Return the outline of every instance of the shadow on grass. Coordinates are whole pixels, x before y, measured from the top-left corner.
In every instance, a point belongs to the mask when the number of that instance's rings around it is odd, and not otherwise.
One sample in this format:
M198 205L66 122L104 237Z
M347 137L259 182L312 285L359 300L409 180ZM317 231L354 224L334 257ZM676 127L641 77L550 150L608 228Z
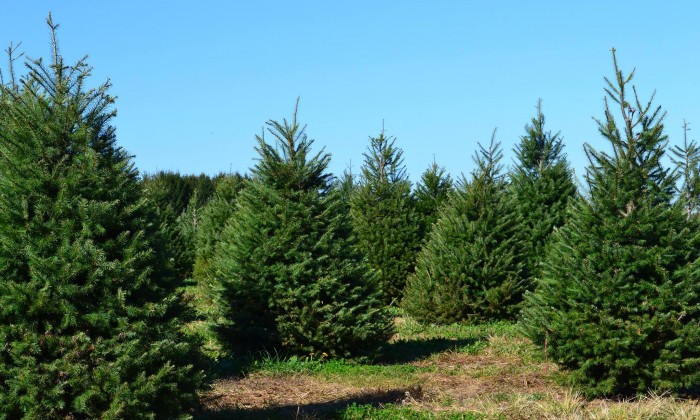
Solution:
M194 415L194 419L204 420L223 419L278 419L301 418L334 418L338 416L338 412L353 404L362 405L371 405L376 407L388 404L397 404L407 397L418 400L422 397L422 390L418 387L402 389L380 390L352 396L345 398L324 402L311 403L299 405L287 405L258 408L237 408L214 411L204 411Z
M433 339L423 339L401 340L387 344L384 348L384 354L377 362L387 364L401 364L413 362L425 359L435 354L451 350L471 353L475 353L486 345L485 341L477 338L460 339L431 338Z

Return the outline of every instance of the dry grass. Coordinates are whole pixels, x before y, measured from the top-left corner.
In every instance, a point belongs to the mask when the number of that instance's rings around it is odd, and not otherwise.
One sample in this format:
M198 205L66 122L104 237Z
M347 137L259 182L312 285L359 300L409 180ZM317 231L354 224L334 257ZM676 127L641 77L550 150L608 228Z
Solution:
M485 343L476 354L456 350L438 351L409 362L380 365L356 365L341 363L322 364L318 369L280 374L262 370L243 377L218 381L202 400L209 414L225 413L229 416L262 418L275 417L322 417L330 415L343 417L343 409L350 404L371 404L379 408L361 414L375 418L403 418L408 407L414 415L410 418L461 418L460 413L476 413L485 418L530 419L700 419L700 403L661 395L653 395L628 401L588 400L558 382L563 374L554 365L545 363L529 341L511 331L499 334L489 334L479 339ZM417 330L413 324L410 338L400 334L394 340L416 339L417 335L432 340L434 333Z

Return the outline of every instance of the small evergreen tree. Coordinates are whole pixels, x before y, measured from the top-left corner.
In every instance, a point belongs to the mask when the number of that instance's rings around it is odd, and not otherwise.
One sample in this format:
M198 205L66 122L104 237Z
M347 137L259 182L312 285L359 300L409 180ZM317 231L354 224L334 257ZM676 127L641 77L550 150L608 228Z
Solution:
M444 168L439 166L435 162L422 174L421 179L416 186L414 193L417 214L418 214L420 230L419 236L422 241L426 240L433 225L437 220L439 210L446 201L453 188L453 181L449 174L447 174Z
M662 164L667 138L663 131L663 113L651 101L642 104L634 87L630 98L629 86L635 71L626 76L619 69L613 49L615 79L606 80L605 120L598 120L600 134L610 143L612 153L599 152L586 144L585 150L590 163L585 175L589 193L572 207L570 220L553 235L546 257L543 274L534 293L526 294L527 306L522 315L523 330L537 343L546 344L553 360L572 371L572 378L589 396L646 393L650 390L680 392L696 389L700 384L700 287L698 266L700 231L697 222L688 223L682 203L674 202L675 177Z
M488 149L482 147L474 157L477 167L469 181L464 179L439 213L439 217L418 257L415 274L410 277L404 295L403 305L409 314L422 322L450 323L464 321L476 321L512 318L516 312L522 296L523 242L517 211L507 191L507 184L499 163L502 158L501 146L492 139Z
M262 135L257 137L260 159L252 171L253 177L239 197L236 211L223 231L212 267L215 273L229 324L221 326L224 341L239 349L250 350L272 348L291 354L327 353L331 356L371 355L391 333L391 323L373 279L368 274L351 240L351 222L339 194L331 188L331 175L326 172L330 157L327 153L310 154L313 141L307 139L305 128L298 125L296 110L292 122L268 121L268 133L274 137L275 144L268 144Z
M544 132L545 119L542 112L540 99L537 106L537 115L526 128L526 134L515 148L517 162L511 177L511 186L528 237L527 242L526 276L532 278L539 276L546 242L553 230L563 225L566 218L567 203L575 197L576 189L566 157L562 152L563 146L559 133Z
M202 376L191 367L196 355L180 334L180 306L173 291L174 283L165 269L154 215L145 201L130 156L116 145L115 129L110 125L115 113L108 83L91 90L85 86L91 70L83 59L71 66L64 64L54 36L57 27L48 16L52 35L53 57L48 67L41 60L27 61L28 73L19 81L0 86L0 418L147 418L183 416L195 400Z
M402 155L402 150L394 146L395 138L387 137L383 130L378 137L370 137L370 144L366 153L359 184L351 199L351 213L360 251L364 254L369 267L377 273L380 288L384 292L387 304L400 299L408 276L412 273L419 244L417 220L415 212L415 205L411 192L411 184L407 177Z
M680 172L682 179L682 184L679 191L681 201L685 206L688 220L696 213L700 202L700 149L695 140L688 142L688 132L690 129L687 122L684 120L683 128L684 134L684 141L682 146L673 146L671 159Z

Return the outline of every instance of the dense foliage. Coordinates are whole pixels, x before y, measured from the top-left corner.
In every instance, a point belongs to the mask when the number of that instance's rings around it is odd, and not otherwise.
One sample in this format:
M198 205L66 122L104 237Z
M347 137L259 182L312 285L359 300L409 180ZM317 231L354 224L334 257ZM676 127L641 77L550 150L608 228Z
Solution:
M604 120L598 121L600 133L609 142L611 153L597 151L587 145L586 152L590 163L586 175L589 194L572 208L570 220L553 235L553 242L548 249L544 271L535 292L527 295L527 306L522 319L525 332L538 343L547 345L550 356L563 366L573 371L573 378L590 395L643 394L650 390L683 392L697 390L700 385L700 289L698 259L700 255L700 228L695 220L687 220L684 203L673 201L676 179L662 163L667 142L661 109L640 101L635 89L629 90L633 72L626 76L619 69L613 52L615 78L607 81Z
M50 61L26 60L26 75L16 75L16 48L9 47L9 73L0 73L0 418L178 418L191 414L204 380L201 352L214 359L235 359L265 351L286 357L375 357L392 335L397 302L412 317L423 323L445 324L520 319L519 328L565 370L588 396L633 395L650 391L698 394L700 383L700 147L689 139L685 121L683 142L669 150L662 109L640 99L631 83L634 73L623 75L613 51L615 78L607 79L604 118L596 120L609 151L583 147L589 163L580 195L559 134L546 131L541 102L515 149L515 166L504 174L501 147L494 139L474 154L475 170L455 183L445 169L432 162L413 189L400 150L384 131L370 139L359 176L346 172L338 179L328 172L330 154L312 151L313 143L297 120L270 121L257 140L258 159L250 174L189 175L166 171L140 177L129 154L117 145L113 121L116 114L108 83L92 89L87 86L91 70L84 59L67 66L55 40L56 27L49 16L53 53Z
M470 180L462 180L444 207L440 210L439 217L418 257L415 274L410 277L404 293L403 305L409 314L422 321L444 323L512 318L517 311L523 291L523 236L518 214L508 191L507 181L501 170L502 153L497 143L492 139L488 149L482 147L475 157L477 167Z
M297 123L296 111L292 122L268 121L268 133L276 142L269 144L263 136L258 136L259 161L252 171L252 178L238 197L235 212L222 232L212 265L227 323L219 326L224 340L238 350L274 349L291 354L327 353L332 356L372 355L391 333L391 323L375 281L367 271L352 241L351 222L337 189L331 189L331 176L326 170L331 156L323 152L313 155L311 151L312 141L307 138L304 128Z
M403 152L394 145L395 140L382 132L378 137L370 137L370 144L366 153L359 184L351 196L351 211L354 230L358 238L358 245L369 266L378 276L379 286L385 295L386 303L400 300L407 278L413 271L416 253L419 247L419 228L415 210L415 204L402 156Z
M526 135L521 137L520 143L515 147L516 165L511 174L511 186L527 237L527 252L525 272L526 278L531 279L540 275L545 246L551 232L565 223L567 204L575 197L576 189L570 168L562 151L563 143L559 133L553 134L544 130L545 119L541 109L541 101L538 101L537 114L532 120L531 125L526 126Z
M142 198L141 188L129 155L116 144L115 130L110 124L115 114L108 83L91 90L86 85L91 70L84 60L66 66L55 42L55 28L49 16L53 39L53 57L48 65L41 60L27 61L28 74L0 87L0 418L120 418L173 417L184 414L194 402L202 377L191 365L198 359L190 344L180 335L180 303L173 291L175 283L168 269L155 214Z
M192 236L195 253L195 258L193 270L193 282L187 289L189 302L194 309L197 319L189 325L203 341L203 348L209 356L218 357L223 355L222 348L216 333L216 326L225 323L223 303L219 297L216 272L212 266L215 256L215 252L221 237L222 232L234 213L238 196L247 183L247 178L236 173L218 178L215 192L211 200L200 209L192 206L181 217L189 222L180 228L185 231L189 228L194 231L184 236Z
M419 182L417 183L414 194L416 202L416 209L419 221L420 235L421 240L425 240L437 219L439 210L447 200L453 189L453 182L451 176L447 174L444 168L437 165L434 161L431 166L422 174Z

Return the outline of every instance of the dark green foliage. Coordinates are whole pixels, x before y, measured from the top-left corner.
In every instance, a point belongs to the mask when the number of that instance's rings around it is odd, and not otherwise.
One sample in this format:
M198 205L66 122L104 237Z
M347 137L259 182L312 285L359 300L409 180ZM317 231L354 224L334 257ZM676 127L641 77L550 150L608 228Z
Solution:
M453 189L453 181L449 174L446 174L445 169L434 163L422 174L421 179L416 186L414 193L416 204L416 211L419 219L420 235L421 240L425 240L438 217L438 212L442 205L446 202L449 195Z
M546 242L553 230L565 223L567 203L576 196L576 189L566 157L562 152L563 146L559 133L544 132L545 119L541 109L541 101L538 101L537 116L532 119L532 124L525 127L527 133L516 147L515 152L517 159L516 165L511 176L511 186L523 223L523 227L528 237L528 244L525 274L527 278L539 277Z
M366 154L359 183L351 198L351 212L354 230L358 238L358 245L370 268L377 274L380 288L384 292L387 304L401 299L407 278L413 271L416 253L419 247L419 229L414 200L411 194L411 184L406 174L402 156L402 151L394 146L395 140L382 132L377 138L370 137L370 145Z
M197 228L194 234L195 240L196 255L194 269L194 278L197 283L210 281L213 277L210 268L216 246L220 239L222 231L235 211L237 198L249 179L237 173L232 175L227 175L218 179L215 192L211 200L199 210L199 216L195 216L195 211L189 212L192 218L197 218Z
M196 311L197 321L190 325L204 341L204 349L208 355L216 357L221 355L221 346L214 331L217 324L224 323L224 308L218 296L216 276L212 266L216 248L221 238L221 233L235 211L237 198L247 182L247 178L237 174L221 176L216 178L216 189L212 199L200 209L194 208L190 211L186 211L181 218L186 217L194 222L196 229L193 233L194 238L195 258L193 272L194 284L186 289L191 305Z
M168 171L161 171L154 174L148 174L144 175L142 180L149 199L155 203L159 208L166 208L176 217L183 213L192 203L194 198L194 203L197 207L201 207L213 196L215 189L215 180L205 174L195 175L183 175L178 172Z
M349 169L344 171L342 176L340 178L336 179L333 186L335 190L337 190L340 195L342 200L345 204L346 211L350 212L350 203L353 196L357 189L357 185L354 176Z
M192 277L195 254L195 233L199 219L198 214L203 205L207 203L214 191L214 180L205 174L195 175L182 175L177 172L168 172L162 171L152 175L145 175L142 180L145 195L158 214L161 222L161 229L168 237L167 244L168 252L172 257L170 264L176 275L182 282Z
M663 113L650 102L643 104L633 89L633 100L628 100L630 83L633 73L625 77L619 69L613 51L615 78L607 81L604 121L598 121L600 132L609 143L613 153L600 152L587 145L585 149L590 163L586 175L589 195L572 206L570 220L554 234L546 256L543 274L534 293L525 294L527 306L522 315L523 331L537 343L547 345L550 356L565 368L572 370L572 377L589 396L645 393L650 390L679 392L696 391L700 385L700 284L697 258L700 254L700 229L695 221L687 222L683 203L672 202L676 178L662 164L667 138L663 131ZM613 112L617 108L620 121Z
M505 178L501 173L502 152L493 139L488 150L481 147L475 158L478 168L473 172L471 181L463 180L439 212L439 217L418 257L416 273L410 277L404 295L403 306L414 317L423 322L449 323L463 321L476 321L512 318L517 311L523 290L522 272L523 238L517 212L507 191L508 186Z
M238 197L236 211L223 231L211 268L217 277L215 289L219 291L229 323L221 326L223 339L235 349L252 351L264 348L290 354L326 353L333 356L371 355L391 333L391 321L373 281L365 269L352 241L350 220L339 192L331 188L331 175L326 172L330 157L327 153L310 154L313 141L307 139L304 128L298 125L295 112L292 122L268 121L268 133L274 137L275 144L268 144L262 136L257 137L260 158L252 173L252 178Z
M59 54L54 38L54 53L50 66L40 60L27 62L28 74L19 81L0 88L0 418L160 418L182 416L195 401L202 376L191 367L197 356L180 334L180 307L172 280L167 274L154 215L145 201L130 156L116 144L115 130L110 124L115 114L107 83L93 90L85 87L91 68L82 60L68 67ZM54 37L56 27L48 18Z

